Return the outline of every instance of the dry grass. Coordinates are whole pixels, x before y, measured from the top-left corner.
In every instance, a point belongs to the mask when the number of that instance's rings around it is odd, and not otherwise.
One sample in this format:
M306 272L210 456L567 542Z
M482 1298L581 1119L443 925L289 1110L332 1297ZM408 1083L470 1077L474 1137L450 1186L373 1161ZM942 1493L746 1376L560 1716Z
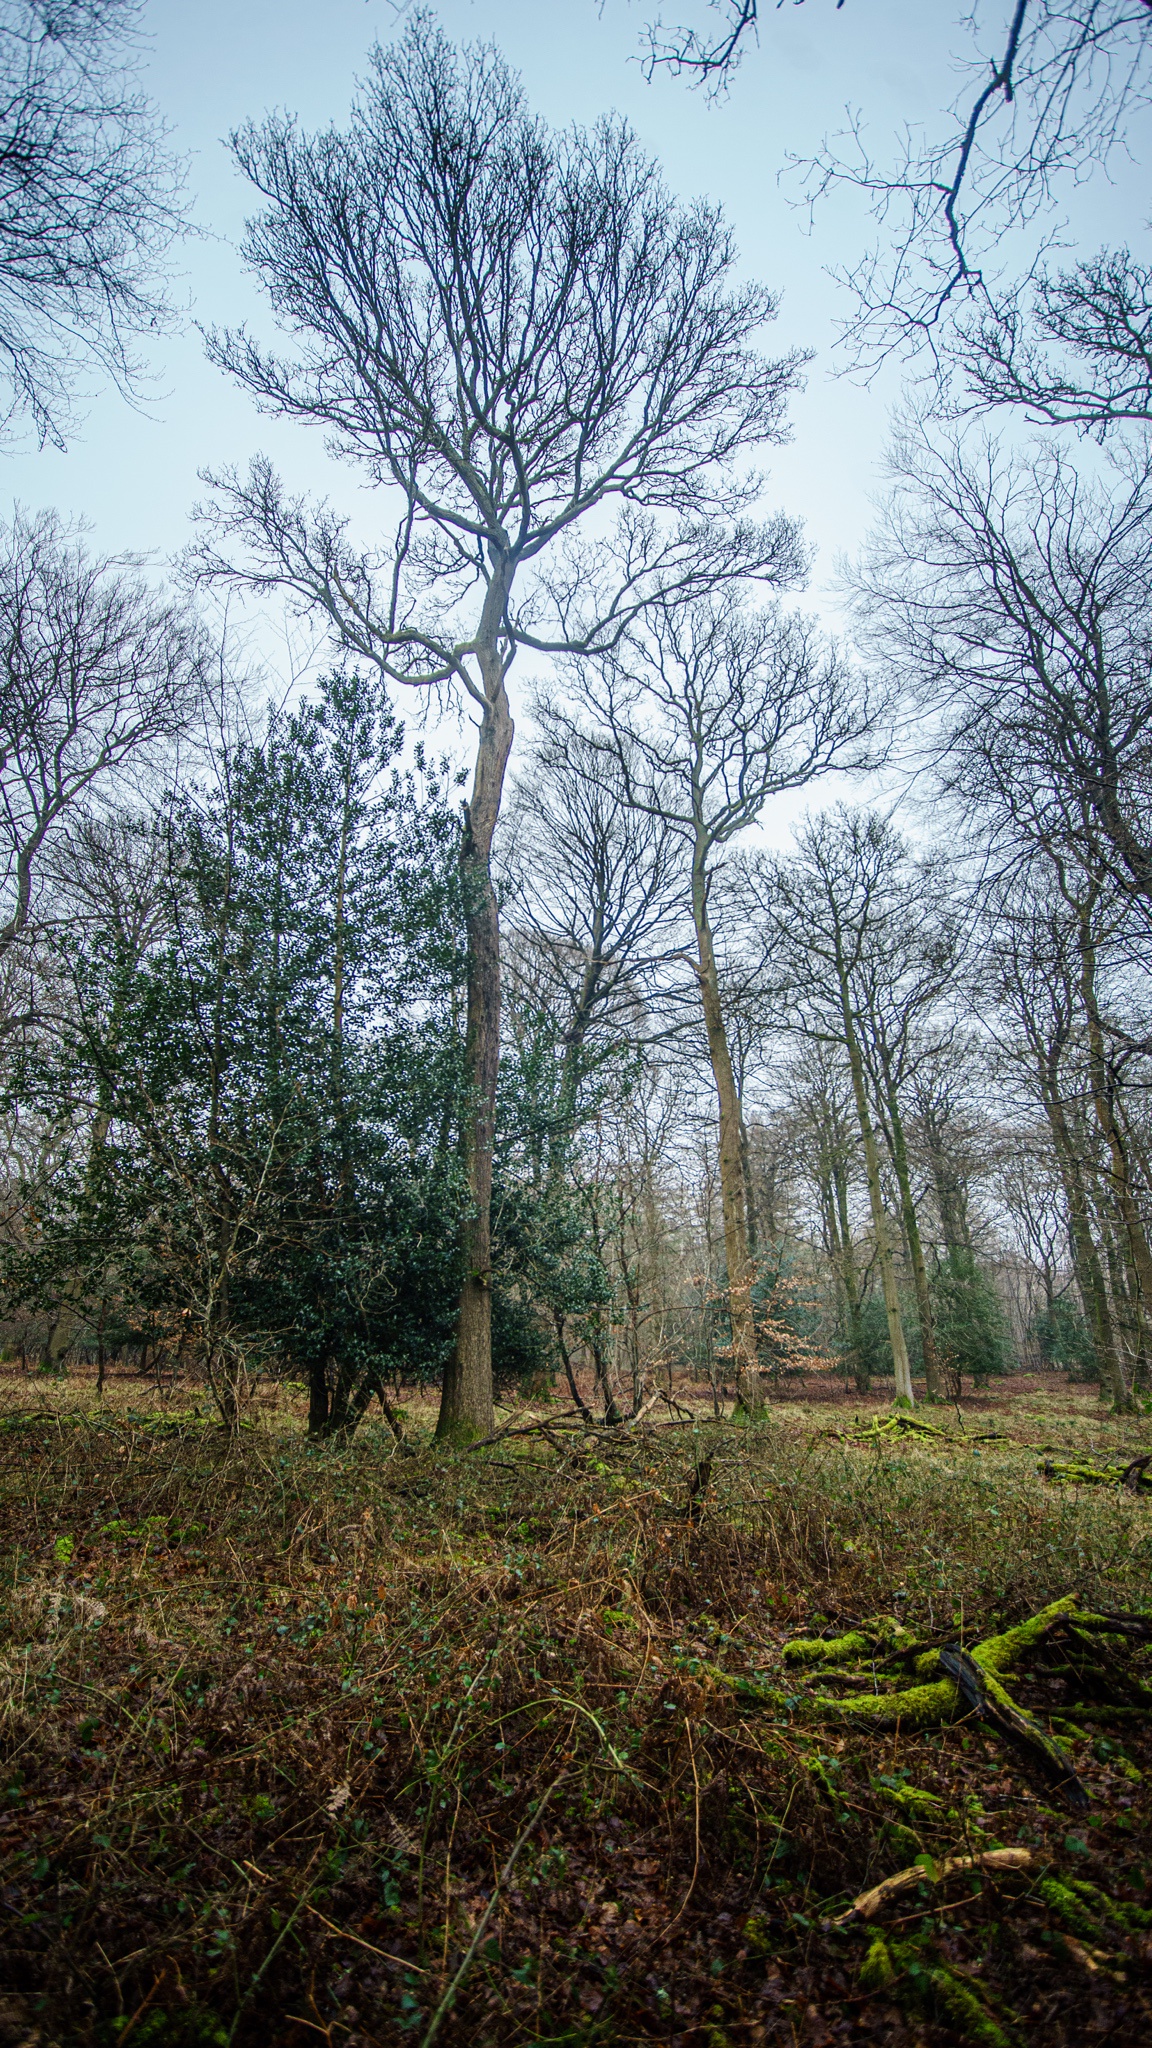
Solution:
M1038 1447L1133 1455L1152 1445L1150 1421L1113 1422L1086 1396L1030 1391L965 1411L966 1440L858 1448L836 1438L853 1409L792 1401L755 1432L705 1420L621 1437L514 1437L472 1456L439 1457L417 1429L411 1455L373 1428L342 1452L301 1441L298 1403L280 1392L234 1443L184 1405L117 1384L101 1410L83 1384L9 1380L0 1428L0 1498L9 1564L0 1685L6 1765L0 1892L7 1914L0 2043L192 2048L192 2044L422 2043L462 1963L468 1966L435 2038L445 2044L676 2042L707 2048L756 2042L1135 2041L1151 2017L1141 1936L1051 1883L1089 1880L1119 1900L1148 1903L1146 1780L1152 1749L1140 1718L1071 1738L1094 1807L1075 1822L979 1727L869 1736L768 1717L711 1682L707 1666L781 1678L785 1635L893 1610L917 1630L970 1637L1071 1590L1105 1606L1149 1605L1152 1505L1122 1494L1055 1490L1037 1475ZM882 1970L860 1935L821 1924L858 1891L904 1864L1000 1843L1032 1845L1040 1859L1032 1878L913 1896ZM713 1458L704 1511L688 1513L694 1468Z

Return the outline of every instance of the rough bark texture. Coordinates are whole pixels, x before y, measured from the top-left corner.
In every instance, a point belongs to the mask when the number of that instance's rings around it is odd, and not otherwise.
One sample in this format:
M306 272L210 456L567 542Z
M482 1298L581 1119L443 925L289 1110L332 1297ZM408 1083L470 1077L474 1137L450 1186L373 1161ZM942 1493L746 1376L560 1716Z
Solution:
M436 1437L464 1441L491 1434L494 1425L491 1344L491 1208L496 1085L498 1076L501 996L498 908L490 874L491 848L514 730L504 686L502 662L495 653L480 662L486 692L471 799L466 809L460 850L468 941L465 1082L469 1095L465 1112L464 1155L471 1204L462 1241L463 1270L456 1348L445 1372Z
M701 868L693 876L693 912L698 948L698 976L711 1066L719 1108L719 1167L734 1369L739 1399L750 1413L763 1406L763 1391L759 1373L751 1295L752 1271L749 1244L741 1110L720 996L712 933L707 912L706 881Z
M917 1301L927 1393L930 1400L944 1400L947 1391L935 1339L929 1283L911 1182L904 1129L895 1087L889 1084L887 1105L892 1137L892 1156L900 1193L902 1213Z
M1081 911L1079 922L1081 969L1081 992L1088 1021L1089 1068L1093 1111L1109 1156L1108 1188L1122 1234L1122 1246L1134 1319L1134 1350L1138 1359L1145 1350L1147 1306L1152 1302L1152 1255L1133 1189L1125 1136L1116 1112L1096 991L1095 950L1088 911Z
M842 983L842 1012L854 1094L864 1152L871 1210L877 1245L877 1262L880 1272L894 1365L897 1397L912 1405L914 1401L910 1364L904 1335L880 1177L880 1165L875 1130L869 1106L862 1058L846 984Z
M1130 1396L1118 1351L1107 1286L1092 1233L1088 1201L1078 1149L1070 1131L1059 1091L1045 1076L1041 1088L1068 1208L1070 1245L1077 1285L1089 1324L1102 1383L1106 1386L1119 1413L1130 1406Z

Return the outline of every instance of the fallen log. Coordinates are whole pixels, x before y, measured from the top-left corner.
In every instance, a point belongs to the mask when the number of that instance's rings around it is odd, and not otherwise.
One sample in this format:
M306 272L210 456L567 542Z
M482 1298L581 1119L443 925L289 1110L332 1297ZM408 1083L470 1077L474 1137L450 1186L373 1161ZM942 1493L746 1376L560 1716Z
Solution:
M1094 1674L1103 1687L1117 1668L1117 1648L1152 1642L1152 1616L1113 1614L1084 1609L1076 1595L1067 1595L1021 1623L966 1648L949 1643L920 1650L903 1625L890 1616L867 1622L837 1638L798 1638L783 1648L784 1664L796 1667L821 1661L848 1674L851 1664L869 1665L875 1690L835 1696L813 1690L790 1690L708 1666L712 1681L783 1718L811 1722L833 1721L856 1728L923 1730L976 1714L1055 1785L1070 1804L1081 1809L1088 1801L1066 1748L1011 1696L1006 1682L1051 1641L1075 1643L1079 1658L1071 1677L1079 1692ZM910 1664L917 1683L900 1682L899 1666ZM1132 1680L1126 1684L1129 1698L1143 1690ZM829 1681L842 1673L829 1668Z

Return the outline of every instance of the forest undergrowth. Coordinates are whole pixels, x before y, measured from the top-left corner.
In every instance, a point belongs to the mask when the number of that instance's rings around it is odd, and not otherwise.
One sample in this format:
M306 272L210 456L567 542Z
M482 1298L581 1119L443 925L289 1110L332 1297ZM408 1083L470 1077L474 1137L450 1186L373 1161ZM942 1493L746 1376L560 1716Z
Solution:
M1120 1468L1152 1448L1151 1422L1040 1399L930 1412L940 1437L890 1437L847 1409L779 1407L752 1428L703 1417L596 1433L521 1413L499 1443L446 1458L414 1427L405 1447L374 1427L343 1449L315 1446L266 1421L231 1438L196 1414L33 1398L28 1380L0 1419L4 1584L1 2041L13 2048L234 2048L372 2044L806 2043L1122 2043L1145 2038L1152 2011L1151 1704L1141 1631L1085 1636L1078 1613L1152 1610L1152 1508L1125 1487L1054 1484L1038 1467L1053 1456ZM1012 1669L1011 1700L1069 1762L1064 1785L965 1699L916 1728L851 1705L916 1680L916 1661L967 1651L1070 1594L1079 1599ZM914 1873L878 1899L853 1902L900 1871Z

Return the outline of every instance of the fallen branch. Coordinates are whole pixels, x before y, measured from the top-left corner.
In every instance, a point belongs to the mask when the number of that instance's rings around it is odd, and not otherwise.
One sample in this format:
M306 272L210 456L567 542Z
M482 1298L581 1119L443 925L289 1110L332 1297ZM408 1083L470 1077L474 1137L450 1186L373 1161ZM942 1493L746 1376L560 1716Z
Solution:
M1139 1456L1124 1465L1114 1464L1100 1466L1079 1462L1051 1459L1041 1463L1038 1468L1041 1475L1054 1483L1068 1485L1113 1486L1139 1494L1152 1493L1152 1453Z
M1067 1595L1020 1624L965 1649L953 1643L920 1650L908 1631L892 1617L880 1617L834 1639L800 1638L784 1646L784 1661L793 1665L868 1666L875 1690L836 1697L824 1693L788 1691L710 1667L711 1678L739 1696L790 1719L839 1722L859 1728L919 1730L943 1725L973 1712L1039 1767L1073 1805L1084 1806L1088 1800L1064 1747L1011 1697L1005 1681L1052 1639L1071 1642L1084 1662L1071 1672L1079 1690L1090 1677L1096 1685L1108 1685L1118 1646L1152 1641L1152 1616L1111 1614L1083 1609L1076 1595ZM879 1689L884 1665L897 1666L891 1690ZM897 1669L910 1663L918 1684L901 1682ZM1140 1691L1135 1681L1127 1681L1129 1696Z
M903 1869L857 1897L846 1911L832 1920L830 1924L835 1927L845 1926L857 1920L871 1921L892 1901L925 1882L942 1884L954 1875L982 1871L1029 1871L1036 1861L1031 1850L1021 1847L1006 1847L970 1855L945 1858L930 1868L926 1862Z
M972 1656L957 1646L948 1646L939 1651L940 1668L955 1681L963 1706L994 1727L1002 1738L1036 1764L1071 1806L1086 1810L1090 1799L1062 1747L1043 1731L1036 1719L1013 1702L1003 1685L981 1667Z

